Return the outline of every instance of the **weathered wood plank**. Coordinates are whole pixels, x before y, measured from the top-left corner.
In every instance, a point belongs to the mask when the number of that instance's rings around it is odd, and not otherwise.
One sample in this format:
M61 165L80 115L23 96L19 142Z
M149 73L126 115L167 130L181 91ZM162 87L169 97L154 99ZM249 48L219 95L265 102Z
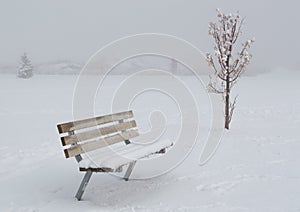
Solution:
M92 141L81 144L76 145L64 150L64 151L66 158L72 157L80 154L95 150L99 148L114 144L125 140L128 140L139 135L138 131L139 130L136 129L132 130L121 133L115 134L117 135L108 136L104 138L97 139Z
M81 142L86 140L95 138L99 137L113 133L120 131L123 131L132 128L136 127L136 123L135 120L132 120L132 121L120 123L105 127L84 132L75 134L76 135L71 135L63 137L61 137L62 144L63 146L78 143L76 142Z
M87 168L81 167L80 166L79 171L81 171L85 172L91 170L89 171L96 172L113 172L116 170L112 170L114 169L104 167L100 168Z
M133 116L133 112L131 111L125 111L127 112L122 112L108 115L90 118L89 119L79 120L77 121L60 124L57 125L57 126L59 133L63 133L72 131L86 128L115 121L118 121L124 119L132 118Z

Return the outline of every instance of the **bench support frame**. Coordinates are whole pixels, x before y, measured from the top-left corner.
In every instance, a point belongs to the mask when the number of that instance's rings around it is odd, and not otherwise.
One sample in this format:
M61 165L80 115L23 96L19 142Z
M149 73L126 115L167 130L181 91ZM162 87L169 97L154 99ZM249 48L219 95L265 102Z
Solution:
M75 196L76 197L78 201L80 201L85 190L87 186L92 175L92 171L90 170L88 170L85 174L81 183L77 192Z
M137 161L134 161L130 163L125 174L123 178L125 181L128 181L130 176Z
M88 184L93 173L92 170L87 170L82 180L77 192L75 196L78 201L80 201L81 200L85 190ZM129 165L123 178L126 181L128 181L130 176L137 161L132 161L134 162L129 163Z

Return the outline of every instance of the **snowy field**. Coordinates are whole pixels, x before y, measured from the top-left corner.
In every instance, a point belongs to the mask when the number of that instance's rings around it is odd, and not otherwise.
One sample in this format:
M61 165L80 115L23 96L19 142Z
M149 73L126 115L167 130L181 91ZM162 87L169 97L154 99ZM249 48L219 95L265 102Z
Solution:
M230 131L225 133L220 146L213 158L204 166L198 166L199 156L209 129L209 107L203 106L200 111L200 135L196 145L187 159L174 170L162 176L147 180L133 180L126 182L116 177L105 174L94 174L81 202L75 200L74 195L83 176L79 171L75 160L64 158L56 127L58 123L72 120L72 99L76 76L36 76L28 80L19 79L11 75L0 75L0 115L1 119L0 174L0 211L122 211L205 211L209 212L230 211L244 212L289 211L300 211L300 85L300 73L280 71L249 77L243 77L234 89L240 95ZM206 99L205 94L192 78L185 77L199 104ZM143 101L145 105L173 107L166 101L151 98L151 93ZM149 111L140 109L138 101L135 106L137 123ZM174 132L170 134L176 134L176 116L169 123ZM99 93L102 103L110 99L107 91L106 96ZM132 174L138 176L138 172L152 167L142 167ZM98 111L100 116L106 112L105 106ZM112 85L118 79L111 79L108 84ZM142 130L146 122L140 121ZM108 85L104 89L111 90Z

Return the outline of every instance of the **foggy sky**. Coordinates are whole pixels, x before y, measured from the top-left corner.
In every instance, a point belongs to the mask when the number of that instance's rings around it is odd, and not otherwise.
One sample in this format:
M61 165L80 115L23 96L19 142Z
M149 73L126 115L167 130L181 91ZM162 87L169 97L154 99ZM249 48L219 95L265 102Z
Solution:
M249 1L235 0L209 0L205 1L195 0L153 0L149 1L143 0L76 0L28 0L24 1L8 0L0 0L0 65L6 65L17 64L20 56L23 52L28 52L33 63L42 63L57 60L72 60L84 63L93 53L106 44L119 38L132 34L150 32L171 34L189 41L204 52L211 51L212 47L212 39L207 35L208 21L215 21L215 8L221 8L225 13L239 11L242 17L246 17L243 38L251 38L255 37L256 41L251 51L254 55L251 68L261 70L283 67L291 69L299 69L300 65L299 59L300 35L299 24L300 18L299 7L300 3L295 0L276 1L266 0L253 0Z

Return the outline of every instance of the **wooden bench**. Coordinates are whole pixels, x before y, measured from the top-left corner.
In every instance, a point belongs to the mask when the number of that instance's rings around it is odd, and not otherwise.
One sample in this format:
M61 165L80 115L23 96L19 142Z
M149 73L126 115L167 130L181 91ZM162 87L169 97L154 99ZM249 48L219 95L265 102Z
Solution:
M80 120L56 125L61 136L61 142L64 148L64 153L66 158L74 157L79 164L79 170L85 172L86 172L75 196L80 201L93 172L121 172L124 165L129 165L123 179L128 180L137 160L148 156L152 154L165 153L165 148L172 146L172 142L167 140L163 142L156 142L149 145L139 145L133 143L129 140L139 135L136 123L133 119L133 111L128 111ZM119 156L114 152L118 152Z

